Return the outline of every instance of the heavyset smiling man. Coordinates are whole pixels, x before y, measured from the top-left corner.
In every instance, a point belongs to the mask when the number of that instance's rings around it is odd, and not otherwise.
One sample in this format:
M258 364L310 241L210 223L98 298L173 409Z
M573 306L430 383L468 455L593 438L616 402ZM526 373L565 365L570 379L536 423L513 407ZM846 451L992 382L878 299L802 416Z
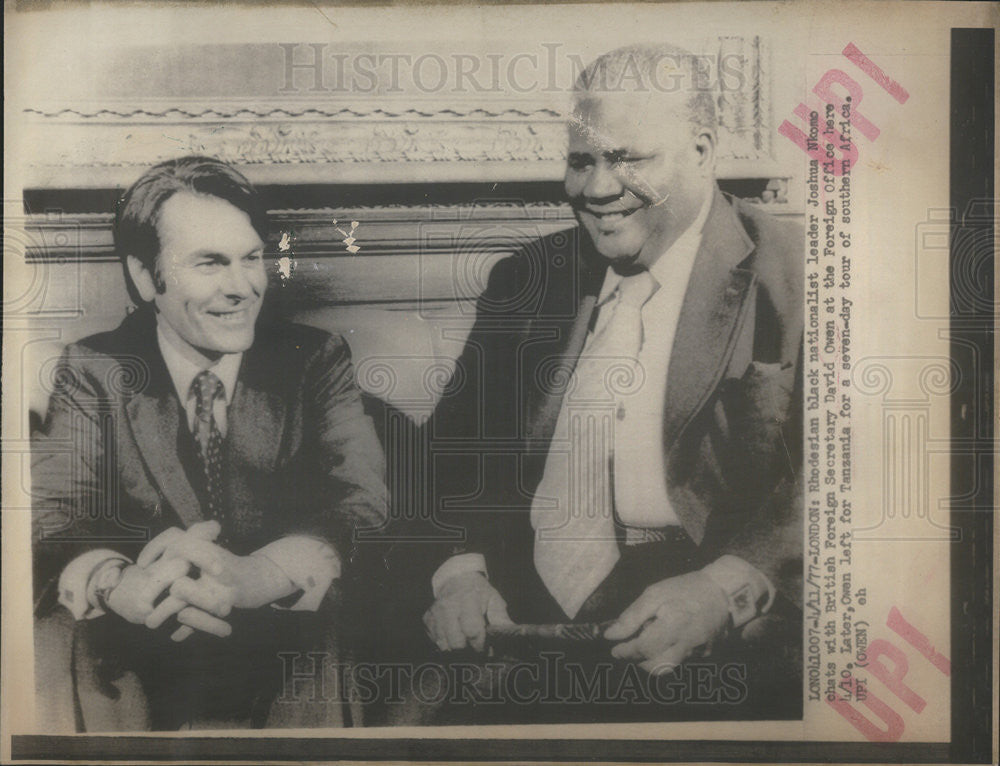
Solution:
M255 189L232 167L210 158L188 157L151 168L122 198L115 224L115 241L137 309L116 329L70 345L61 360L43 432L35 441L33 467L35 581L40 614L52 609L55 596L74 618L73 676L77 726L85 729L174 728L184 725L337 725L336 704L296 717L295 706L270 706L283 678L278 652L316 648L335 623L330 590L351 555L354 529L382 524L386 511L382 452L355 385L348 347L342 339L304 326L258 322L267 281L264 260L265 216ZM58 666L58 658L44 656L38 669L44 685L47 663Z
M488 623L602 622L612 657L659 675L692 658L738 655L761 636L772 656L795 655L801 575L801 516L797 494L800 433L798 386L801 336L801 231L719 191L715 179L715 105L694 57L675 47L627 47L602 56L581 75L574 93L565 187L581 228L544 239L494 267L452 391L443 399L431 423L435 460L435 518L467 535L433 564L433 602L423 618L429 635L441 650L483 649ZM792 690L799 670L791 661L786 668Z

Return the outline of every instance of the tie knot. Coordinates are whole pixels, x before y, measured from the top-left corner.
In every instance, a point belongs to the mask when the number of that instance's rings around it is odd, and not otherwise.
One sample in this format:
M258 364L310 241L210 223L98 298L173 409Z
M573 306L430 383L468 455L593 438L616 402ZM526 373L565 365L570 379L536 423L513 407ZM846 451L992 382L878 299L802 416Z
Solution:
M619 284L619 304L636 309L641 308L653 293L657 285L651 274L647 271L643 271L636 274L624 277Z
M196 416L203 421L208 421L211 417L214 400L223 394L223 385L221 380L213 373L207 370L202 370L193 380L191 389L196 401Z

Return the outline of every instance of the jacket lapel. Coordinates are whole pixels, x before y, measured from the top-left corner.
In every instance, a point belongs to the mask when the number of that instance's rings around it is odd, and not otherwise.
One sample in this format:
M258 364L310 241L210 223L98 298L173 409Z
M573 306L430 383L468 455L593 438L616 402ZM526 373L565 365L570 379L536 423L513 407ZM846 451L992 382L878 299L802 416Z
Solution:
M135 331L135 352L146 362L150 380L144 389L135 393L125 407L127 419L140 454L160 493L186 526L203 520L200 503L180 461L177 449L182 427L181 408L164 362L158 350L154 318L134 316L128 320Z
M737 266L752 252L754 246L725 197L717 188L683 302L670 358L665 406L665 444L668 455L687 425L713 391L725 369L742 325L753 302L749 299L755 294L756 274Z
M161 494L186 526L204 520L200 503L177 453L178 439L187 436L181 409L164 361L158 351L154 318L147 325L136 320L134 351L145 360L149 370L150 380L144 390L135 394L125 407L132 433L147 467ZM281 379L270 367L256 344L245 353L227 416L228 425L224 451L224 468L234 497L244 499L253 495L247 488L250 473L271 468L275 465L283 434L283 426L287 404L275 387Z
M281 365L274 366L278 356L267 357L257 344L245 353L228 413L225 457L230 481L237 481L236 493L240 495L247 478L246 471L270 470L275 467L282 442L287 405L286 397L278 389Z
M554 432L566 388L584 346L596 301L596 293L580 298L578 314L572 319L551 326L533 328L526 337L534 339L530 349L531 361L526 365L528 374L535 379L526 381L527 405L525 409L527 416L526 432L529 451L540 450L545 454Z
M595 252L585 231L581 227L576 230L576 255L579 266L578 278L571 284L562 282L554 283L555 279L565 279L562 275L551 274L546 293L546 299L539 315L541 319L533 320L525 337L531 341L526 348L523 388L526 392L523 425L529 452L539 452L543 463L556 425L566 388L584 346L593 318L598 294L606 274L606 263Z
M756 280L753 272L738 267L755 247L723 194L716 188L681 311L671 353L665 409L665 439L668 452L690 420L713 390L722 374L752 303ZM526 337L541 339L531 347L531 361L525 371L536 378L525 386L528 448L546 451L557 421L565 387L561 385L539 385L540 381L551 380L562 383L572 374L584 345L604 274L603 261L584 254L585 265L577 298L579 309L573 318L560 323L536 321ZM558 375L543 374L558 369Z

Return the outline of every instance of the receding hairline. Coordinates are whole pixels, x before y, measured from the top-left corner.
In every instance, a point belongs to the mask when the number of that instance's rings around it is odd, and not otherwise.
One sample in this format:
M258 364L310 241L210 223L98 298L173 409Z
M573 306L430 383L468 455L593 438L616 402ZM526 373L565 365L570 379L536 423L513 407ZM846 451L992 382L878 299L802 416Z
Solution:
M581 71L572 90L571 121L579 118L588 102L608 102L618 98L624 101L644 97L638 105L646 111L655 111L658 118L670 113L681 123L699 129L708 128L714 131L718 127L713 93L701 63L703 58L686 49L667 43L653 45L634 45L624 46L602 54Z
M185 215L189 212L181 209L178 205L203 204L208 200L217 205L230 208L250 225L262 247L266 245L266 241L254 225L253 219L248 212L224 197L208 192L204 192L189 188L181 188L175 190L161 202L153 218L153 223L160 241L161 247L153 262L158 262L164 246L164 233L161 227L165 213L170 209L172 218Z
M646 85L656 85L661 75L675 76L679 73L692 77L697 74L704 60L704 56L699 56L691 51L671 44L664 43L656 45L631 45L617 48L600 55L580 72L574 84L574 90L586 90L604 83L603 76L617 80L626 76L633 79L637 77Z
M649 93L636 91L614 92L605 92L583 91L573 95L570 112L573 117L596 106L629 106L641 110L640 114L648 112L659 114L666 112L675 112L679 115L683 115L687 111L689 99L686 94L672 93Z
M688 100L677 96L652 95L646 101L636 97L641 94L630 93L588 94L574 100L567 122L567 128L569 132L598 138L598 143L605 143L600 138L606 124L604 114L624 114L638 124L647 123L665 131L689 131L692 136L702 131L706 126ZM715 133L714 123L708 126Z

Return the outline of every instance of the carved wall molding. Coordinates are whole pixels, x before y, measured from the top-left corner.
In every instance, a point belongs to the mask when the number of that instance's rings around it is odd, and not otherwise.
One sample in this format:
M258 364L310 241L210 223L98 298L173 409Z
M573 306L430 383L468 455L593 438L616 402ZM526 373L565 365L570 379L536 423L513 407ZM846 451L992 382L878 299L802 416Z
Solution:
M149 121L243 119L305 119L408 118L547 119L563 120L565 115L559 110L543 107L528 109L512 107L499 109L488 103L477 106L448 105L428 109L426 103L392 108L355 103L351 106L334 107L319 105L312 101L295 104L261 106L239 103L227 105L213 101L211 105L200 107L193 105L187 108L160 105L154 102L131 105L127 102L111 107L61 107L57 105L26 108L24 114L49 120L102 122L108 120L139 122Z
M474 205L380 206L269 211L271 255L279 255L278 243L284 234L290 235L293 255L304 257L403 256L449 252L456 249L509 250L518 243L528 242L574 225L575 219L569 205L543 202L525 203L512 201ZM26 262L61 263L80 260L92 262L115 261L111 213L73 214L54 213L24 216L17 230L5 228L5 240L21 245ZM344 241L352 230L355 252L348 251Z
M562 161L565 130L561 123L500 123L480 121L439 120L423 122L374 120L330 121L312 118L295 121L223 121L208 125L175 120L115 123L107 121L87 126L79 122L69 131L62 124L42 123L37 126L37 138L50 147L45 163L51 166L96 168L105 167L143 167L168 158L190 153L208 154L238 165L314 165L515 161Z
M563 202L502 200L463 205L411 205L395 204L333 208L271 209L268 213L271 251L277 255L279 241L285 232L293 237L292 246L297 255L322 258L347 256L408 255L447 252L462 249L509 250L513 244L527 242L576 225L572 208ZM4 242L21 249L24 261L32 263L62 263L72 261L114 261L111 213L78 213L52 212L5 219ZM773 180L755 201L776 214L797 217L799 212L785 208L784 188ZM352 229L356 253L349 252L343 243Z
M212 154L240 166L258 183L338 183L500 180L546 181L560 179L564 170L566 93L531 93L521 96L462 93L310 94L273 92L265 96L181 96L152 92L140 97L90 92L86 97L41 100L26 104L22 112L29 124L32 162L28 168L29 186L57 188L128 185L138 170L165 159L191 153ZM724 78L716 78L715 94L719 118L719 177L724 178L787 178L775 162L768 44L763 38L726 36L707 42L704 48L736 74L726 87ZM229 64L238 68L238 55Z

